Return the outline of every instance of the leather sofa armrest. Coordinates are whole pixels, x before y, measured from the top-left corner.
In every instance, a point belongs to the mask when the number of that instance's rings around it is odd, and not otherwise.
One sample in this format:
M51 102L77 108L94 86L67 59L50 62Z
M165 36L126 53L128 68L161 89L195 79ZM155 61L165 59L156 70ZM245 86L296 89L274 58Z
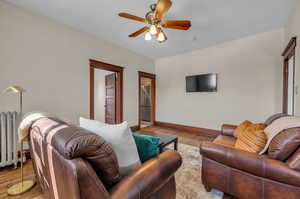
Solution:
M209 142L205 142L200 145L200 150L203 157L210 159L225 165L257 176L269 179L283 183L296 186L300 186L300 172L297 171L290 168L283 162L253 153L248 152L232 148L226 147Z
M237 127L236 125L227 124L223 124L221 128L221 134L223 135L230 136L234 136L234 132Z
M155 158L152 159L143 164L139 169L123 179L109 191L112 199L121 199L144 198L149 198L149 196L157 191L169 181L173 177L175 173L182 163L182 159L179 153L173 150L169 150L164 152Z

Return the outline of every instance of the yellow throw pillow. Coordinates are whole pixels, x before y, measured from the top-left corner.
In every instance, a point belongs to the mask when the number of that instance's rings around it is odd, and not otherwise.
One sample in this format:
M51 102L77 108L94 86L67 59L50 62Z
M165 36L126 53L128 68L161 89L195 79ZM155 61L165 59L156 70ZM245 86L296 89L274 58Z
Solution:
M267 142L267 137L265 133L264 132L265 127L266 129L266 125L264 124L253 124L249 126L241 133L240 133L235 144L235 148L246 151L255 153L259 153L265 146Z
M247 120L246 120L240 124L235 130L234 133L234 137L238 138L238 137L241 132L242 134L244 130L249 126L253 124L253 123Z

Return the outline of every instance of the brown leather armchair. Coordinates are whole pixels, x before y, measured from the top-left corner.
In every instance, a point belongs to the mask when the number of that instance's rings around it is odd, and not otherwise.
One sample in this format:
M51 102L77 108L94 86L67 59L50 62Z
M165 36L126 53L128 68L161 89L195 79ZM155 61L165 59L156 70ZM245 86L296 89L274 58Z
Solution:
M60 199L145 199L176 199L176 193L174 174L180 166L182 162L181 157L176 151L169 150L148 161L130 175L126 177L120 176L116 156L110 145L98 136L80 128L54 119L44 118L35 122L32 126L30 132L31 155L38 182L47 198Z
M269 150L266 154L262 155L239 150L234 148L235 139L233 136L234 129L238 126L232 125L222 125L221 134L212 142L206 142L201 145L200 149L203 160L202 165L202 181L207 191L213 188L215 188L240 199L300 199L300 128L293 128L285 130L276 136L271 143ZM265 123L268 125L273 121L284 114L278 114L268 119Z

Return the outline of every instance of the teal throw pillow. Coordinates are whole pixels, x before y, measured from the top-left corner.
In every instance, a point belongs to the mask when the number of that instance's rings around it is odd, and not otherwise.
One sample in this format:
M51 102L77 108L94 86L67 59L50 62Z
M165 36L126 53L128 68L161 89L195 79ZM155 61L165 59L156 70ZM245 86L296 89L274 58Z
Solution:
M142 163L156 156L158 151L158 147L160 139L161 138L145 135L138 133L133 133L133 135L135 142L137 146L139 156Z

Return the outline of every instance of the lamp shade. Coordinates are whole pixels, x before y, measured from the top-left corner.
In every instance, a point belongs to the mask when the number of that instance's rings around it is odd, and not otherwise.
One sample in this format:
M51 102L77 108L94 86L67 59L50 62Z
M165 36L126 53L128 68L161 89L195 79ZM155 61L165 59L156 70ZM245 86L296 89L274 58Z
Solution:
M25 92L25 89L21 88L23 87L17 86L11 86L7 88L2 92L5 93L20 93Z

